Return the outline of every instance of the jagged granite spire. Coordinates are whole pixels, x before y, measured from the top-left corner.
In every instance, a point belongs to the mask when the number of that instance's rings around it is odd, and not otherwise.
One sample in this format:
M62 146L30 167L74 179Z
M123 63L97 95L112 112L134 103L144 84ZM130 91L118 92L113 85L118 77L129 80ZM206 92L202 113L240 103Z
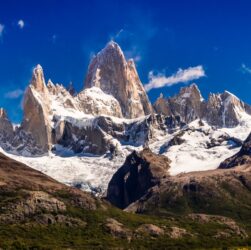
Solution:
M44 76L43 69L41 65L39 63L35 68L34 66L32 77L30 84L33 85L36 90L41 92L45 92L46 90L46 86Z
M154 105L155 110L157 113L161 113L165 115L170 115L179 116L183 119L182 120L188 123L198 118L202 118L202 107L203 99L199 90L198 86L195 84L191 84L190 86L181 88L179 94L173 97L169 98L164 98L163 95L158 98Z
M142 116L149 114L152 110L151 105L141 82L137 73L133 60L126 61L125 57L121 49L117 43L110 41L104 49L99 52L92 60L89 66L87 76L85 82L85 88L89 88L94 86L100 88L107 94L111 95L117 99L121 106L121 109L124 117L129 118L134 118Z
M26 131L32 134L33 138L36 142L39 147L45 152L50 150L52 142L51 134L50 117L49 117L51 112L50 109L51 104L49 98L49 92L47 86L45 85L45 81L43 71L41 65L37 65L34 69L31 81L25 92L24 97L23 105L24 111L24 115L22 124L22 128Z
M251 107L247 104L242 101L237 97L228 91L220 94L210 94L207 101L203 99L203 98L197 85L195 84L189 85L191 86L181 88L180 93L170 98L165 98L162 96L159 97L154 104L154 108L156 112L169 116L169 115L180 116L182 120L188 123L196 119L202 119L206 120L209 124L218 127L234 127L238 125L241 121L245 115L251 115Z

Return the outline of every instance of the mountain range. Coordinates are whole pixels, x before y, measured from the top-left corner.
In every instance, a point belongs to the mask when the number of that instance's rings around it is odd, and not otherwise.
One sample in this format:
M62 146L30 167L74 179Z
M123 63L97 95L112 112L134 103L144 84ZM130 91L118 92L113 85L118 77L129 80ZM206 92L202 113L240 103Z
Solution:
M77 94L72 85L67 88L60 84L53 83L50 79L46 83L43 68L39 64L34 68L30 83L27 88L24 95L23 106L24 113L22 123L14 128L5 111L1 109L0 125L1 147L14 158L49 175L58 180L67 184L80 186L84 189L104 193L113 174L123 163L126 157L134 150L139 150L147 146L156 153L164 154L171 159L171 167L169 171L173 174L195 170L202 170L215 169L225 159L236 153L251 130L251 107L233 94L227 91L220 94L210 94L207 100L203 98L196 84L181 88L178 94L167 99L161 95L152 106L137 73L135 65L132 59L127 61L119 45L114 42L110 42L91 60L85 80L84 88ZM192 162L187 167L186 161ZM98 174L102 171L102 177Z
M31 226L50 224L85 228L86 223L96 230L96 222L103 225L97 231L100 237L116 238L114 245L106 245L110 247L120 246L118 239L123 239L127 247L143 244L146 234L152 244L152 239L161 238L160 246L168 243L163 239L167 233L171 239L185 238L186 244L197 246L200 233L207 240L213 236L212 247L217 246L216 240L221 238L222 246L227 242L241 245L250 243L251 223L250 219L251 177L250 165L251 161L251 106L245 103L233 94L227 91L215 94L211 93L207 99L203 98L196 83L183 87L175 96L167 98L162 95L152 105L138 74L133 59L127 60L118 44L110 41L90 62L83 88L78 94L71 85L67 88L50 80L46 81L42 66L38 65L33 69L31 80L25 91L23 102L23 119L20 125L14 127L3 107L0 111L0 143L2 154L0 158L1 184L1 196L6 197L10 194L13 199L3 199L0 217L4 224L27 223ZM203 222L209 227L208 235L197 225ZM143 214L149 217L131 217L131 213ZM89 228L82 239L87 239L92 233ZM115 209L113 206L123 209L128 213ZM93 221L88 221L88 215L92 215ZM166 218L161 224L161 217ZM94 245L93 239L89 246ZM98 217L98 213L105 216Z

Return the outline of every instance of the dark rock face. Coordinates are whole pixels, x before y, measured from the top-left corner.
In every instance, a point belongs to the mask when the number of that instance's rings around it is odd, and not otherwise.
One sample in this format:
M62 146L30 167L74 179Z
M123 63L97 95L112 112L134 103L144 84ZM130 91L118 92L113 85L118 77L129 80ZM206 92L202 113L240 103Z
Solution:
M9 152L14 153L21 153L25 151L26 153L35 154L42 154L43 152L42 148L37 145L37 144L31 134L31 133L24 131L22 128L18 127L14 127L11 122L8 118L8 116L5 110L1 108L0 111L0 144L3 149Z
M139 153L135 152L128 156L123 166L115 173L108 186L107 199L114 205L120 208L126 208L128 205L137 200L145 194L147 193L148 189L154 186L159 184L161 178L163 178L168 175L168 172L170 160L164 156L154 154L147 148Z
M232 148L241 147L243 143L243 141L235 137L232 137L227 134L222 134L224 135L221 135L217 138L210 138L210 142L209 140L206 144L208 149L219 146L224 142L227 142L229 146L229 148Z
M240 211L244 214L248 212L251 208L251 204L250 200L251 196L251 171L250 166L248 167L241 166L238 170L227 169L223 170L216 170L186 173L175 176L169 176L160 180L160 184L153 187L143 196L129 205L125 211L148 214L166 214L170 213L181 214L200 213L224 215L227 213L230 217L235 215Z
M161 146L159 150L159 153L162 154L166 152L167 152L168 148L175 145L180 145L186 141L182 138L182 137L184 133L184 131L181 131L175 135L171 140Z
M176 176L172 176L168 175L169 162L168 158L153 154L149 149L145 149L139 153L134 152L128 156L123 166L115 173L108 186L107 199L114 205L127 211L131 212L151 214L165 214L170 213L179 214L199 213L203 211L203 213L224 215L227 213L231 216L235 216L237 211L241 211L245 215L251 208L251 165L246 165L233 169L202 171L180 174ZM241 151L247 155L250 154L250 148L251 134L245 142Z
M174 116L173 115L165 117L165 124L169 132L172 132L178 129L183 128L186 124L182 119L180 116Z
M178 95L175 96L168 99L163 98L163 95L159 97L154 105L154 107L157 113L161 113L167 116L173 115L174 116L180 116L184 122L188 123L198 118L202 118L202 105L203 99L197 86L198 85L192 84L191 86L182 88L181 89Z
M125 143L134 144L132 145L138 146L147 144L154 136L154 128L156 129L165 131L166 129L163 118L157 115L150 115L139 121L134 122L127 124L125 124L125 128L124 135L122 138L122 144Z
M87 127L79 127L68 121L57 121L57 117L54 117L56 126L53 132L53 141L58 144L71 149L77 153L82 153L80 152L95 154L99 155L107 153L113 153L117 146L116 144L116 140L122 144L129 144L137 146L143 145L147 145L150 140L154 137L154 129L158 129L166 132L166 127L163 118L158 115L150 115L139 121L134 121L130 123L120 122L122 123L116 123L111 117L98 116L93 119Z
M112 123L105 123L103 119L100 120L97 118L90 127L80 128L67 121L62 121L59 127L55 127L55 131L57 139L57 143L65 147L73 150L74 152L79 153L83 152L88 153L100 155L105 153L110 150L111 147L115 147L111 139L107 138L107 134L103 131L107 129L107 132L115 133L112 126ZM103 124L103 127L98 126Z
M72 83L73 82L70 82L67 88L67 90L72 96L76 96L77 93Z
M222 162L219 167L221 169L231 168L242 165L251 163L251 132L244 142L239 152L238 153Z
M7 142L12 140L14 136L14 129L12 124L8 118L6 111L2 108L0 110L0 132L1 142Z

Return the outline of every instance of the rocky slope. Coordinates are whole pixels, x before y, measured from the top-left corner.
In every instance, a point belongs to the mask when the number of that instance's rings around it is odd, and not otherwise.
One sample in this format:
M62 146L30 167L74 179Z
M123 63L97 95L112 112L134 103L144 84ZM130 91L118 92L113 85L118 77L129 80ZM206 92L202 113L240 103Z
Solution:
M177 214L202 213L229 216L236 219L241 218L250 222L249 213L251 206L250 200L251 196L251 166L246 164L232 169L223 170L219 169L214 170L193 172L181 174L174 176L170 176L167 169L163 168L164 164L169 165L169 159L164 159L162 156L148 152L151 156L148 160L148 164L136 164L139 162L145 162L144 151L136 155L140 158L135 161L131 161L136 153L132 153L127 159L125 163L117 172L109 184L107 198L111 203L123 207L127 211L148 214L159 214L157 215ZM144 186L145 173L151 164L156 164L160 171L158 177L158 181L151 185ZM128 180L133 178L133 186L126 185ZM133 187L143 186L144 192L136 188L134 190ZM134 174L137 168L141 170ZM148 178L152 175L148 173ZM117 195L123 193L124 195Z
M48 217L48 221L44 221L44 223L49 222L49 218L54 217L54 214L63 214L67 209L67 205L70 204L85 209L96 210L99 201L97 200L89 194L66 186L43 174L7 157L0 153L0 181L1 191L0 189L1 202L0 221L5 224L12 223L22 223L31 220L36 220L41 217L45 218ZM70 197L66 202L60 196L60 194L66 194ZM64 217L68 222L72 219Z
M241 223L227 217L202 214L190 214L184 217L175 216L163 218L134 215L114 208L105 202L77 189L68 187L43 174L5 156L0 153L0 236L1 240L0 247L4 249L81 249L105 248L110 249L114 248L125 249L149 248L160 249L170 245L172 249L189 249L208 246L214 247L224 245L230 246L236 244L247 244L250 231L246 231ZM160 178L158 167L150 167L156 178ZM153 155L147 150L143 153L149 162ZM148 167L144 163L143 168Z
M249 135L245 141L244 142L239 152L223 161L220 165L219 168L224 169L232 168L238 166L248 164L246 165L250 165L251 163L251 134L249 134Z

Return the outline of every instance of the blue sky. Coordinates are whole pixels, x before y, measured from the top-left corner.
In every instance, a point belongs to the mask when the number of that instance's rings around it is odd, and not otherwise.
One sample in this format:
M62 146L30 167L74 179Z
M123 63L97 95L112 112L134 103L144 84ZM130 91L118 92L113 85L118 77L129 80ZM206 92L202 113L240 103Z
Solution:
M14 122L19 122L22 118L22 111L21 106L22 94L30 79L33 66L39 63L43 66L46 79L51 78L53 82L57 82L67 85L71 80L78 91L82 89L85 76L90 59L94 54L104 47L107 42L113 39L119 43L127 58L131 57L135 59L141 80L145 84L149 82L149 72L170 80L170 76L177 77L177 72L180 68L184 70L200 66L206 75L195 80L205 98L211 92L221 92L226 89L234 93L246 102L251 103L251 2L247 0L211 1L182 0L164 1L153 0L149 1L108 1L55 0L31 1L26 0L18 1L9 0L0 2L0 105L7 109L10 117ZM178 83L173 85L153 89L148 92L150 98L153 102L161 92L166 96L172 95L187 83Z

